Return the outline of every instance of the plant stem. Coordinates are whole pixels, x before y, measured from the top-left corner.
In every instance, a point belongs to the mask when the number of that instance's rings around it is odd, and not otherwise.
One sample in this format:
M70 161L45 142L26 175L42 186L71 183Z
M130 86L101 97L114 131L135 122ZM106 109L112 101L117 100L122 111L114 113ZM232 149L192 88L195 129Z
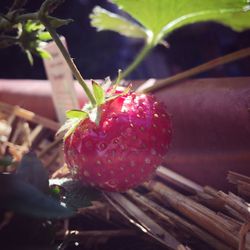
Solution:
M172 84L177 82L178 81L183 80L187 78L195 75L209 70L221 65L235 61L246 57L250 56L250 48L246 48L241 50L240 50L217 58L207 62L198 66L182 72L170 77L156 81L153 86L147 87L141 91L144 93L153 92L155 92Z
M7 13L7 16L5 18L0 16L0 30L3 30L13 26L14 24L25 21L30 20L36 20L38 19L38 15L37 12L33 12L35 13L30 13L17 16L16 18L12 19L11 15L10 17L10 20L8 20L9 16Z
M149 53L153 48L153 45L150 43L146 43L142 49L131 64L129 65L121 75L121 79L122 79L128 76L131 72L135 70L135 69L143 60Z
M46 17L42 18L40 16L40 21L44 24L47 30L50 34L56 44L61 52L71 70L73 74L83 88L93 107L94 106L96 105L96 101L93 95L89 89L85 81L81 75L75 64L69 54L69 53L61 41L59 36L56 32L55 30L50 24Z

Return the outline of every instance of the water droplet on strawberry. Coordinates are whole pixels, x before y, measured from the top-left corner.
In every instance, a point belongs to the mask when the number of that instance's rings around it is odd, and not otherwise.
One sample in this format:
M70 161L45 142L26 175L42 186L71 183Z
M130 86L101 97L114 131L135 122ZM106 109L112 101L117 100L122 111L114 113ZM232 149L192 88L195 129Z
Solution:
M119 139L117 138L116 137L113 141L114 144L118 144L119 143Z
M100 143L98 146L100 150L105 150L107 148L107 144L105 143Z

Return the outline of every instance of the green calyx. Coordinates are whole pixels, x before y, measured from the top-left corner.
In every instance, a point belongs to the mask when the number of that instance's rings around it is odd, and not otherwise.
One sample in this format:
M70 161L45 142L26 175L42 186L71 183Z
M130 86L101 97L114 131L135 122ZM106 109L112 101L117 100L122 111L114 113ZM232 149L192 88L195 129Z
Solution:
M107 102L112 100L118 97L129 93L131 89L131 85L121 90L117 93L118 81L116 80L113 84L109 78L107 78L102 85L92 79L92 90L96 105L94 107L91 103L87 103L81 110L74 109L66 111L66 116L67 120L66 121L57 132L57 135L64 134L64 139L65 139L74 132L79 123L85 120L85 119L89 119L98 125L101 119L102 108L100 107ZM119 80L119 74L118 77Z

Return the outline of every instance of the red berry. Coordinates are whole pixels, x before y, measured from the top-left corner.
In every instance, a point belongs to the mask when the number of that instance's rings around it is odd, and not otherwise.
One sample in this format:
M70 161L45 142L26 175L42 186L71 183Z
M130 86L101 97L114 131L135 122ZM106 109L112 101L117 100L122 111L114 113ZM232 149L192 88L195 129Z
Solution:
M171 122L164 105L156 101L153 96L142 94L131 93L119 96L112 100L108 101L101 106L101 118L98 126L88 118L79 123L74 132L65 139L64 146L64 151L66 162L76 177L82 180L86 183L108 191L125 191L130 188L134 187L151 177L155 169L161 162L163 157L167 152L171 137Z

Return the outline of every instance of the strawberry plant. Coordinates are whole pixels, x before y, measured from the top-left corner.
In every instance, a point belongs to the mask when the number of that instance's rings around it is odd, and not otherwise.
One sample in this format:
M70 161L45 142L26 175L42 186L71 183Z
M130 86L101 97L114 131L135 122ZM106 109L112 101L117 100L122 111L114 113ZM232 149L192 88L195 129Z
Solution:
M123 72L122 77L128 76L152 50L156 46L160 44L168 46L166 40L171 33L183 26L199 22L213 21L229 27L236 31L242 31L249 28L250 15L249 10L250 10L249 1L245 0L207 0L201 1L193 0L189 1L185 0L180 0L176 1L170 0L141 0L137 1L129 0L111 0L112 3L116 4L118 8L125 12L132 18L128 19L121 15L111 12L99 6L95 7L90 15L91 23L98 31L103 31L108 30L116 32L124 36L144 41L144 46L134 60Z

